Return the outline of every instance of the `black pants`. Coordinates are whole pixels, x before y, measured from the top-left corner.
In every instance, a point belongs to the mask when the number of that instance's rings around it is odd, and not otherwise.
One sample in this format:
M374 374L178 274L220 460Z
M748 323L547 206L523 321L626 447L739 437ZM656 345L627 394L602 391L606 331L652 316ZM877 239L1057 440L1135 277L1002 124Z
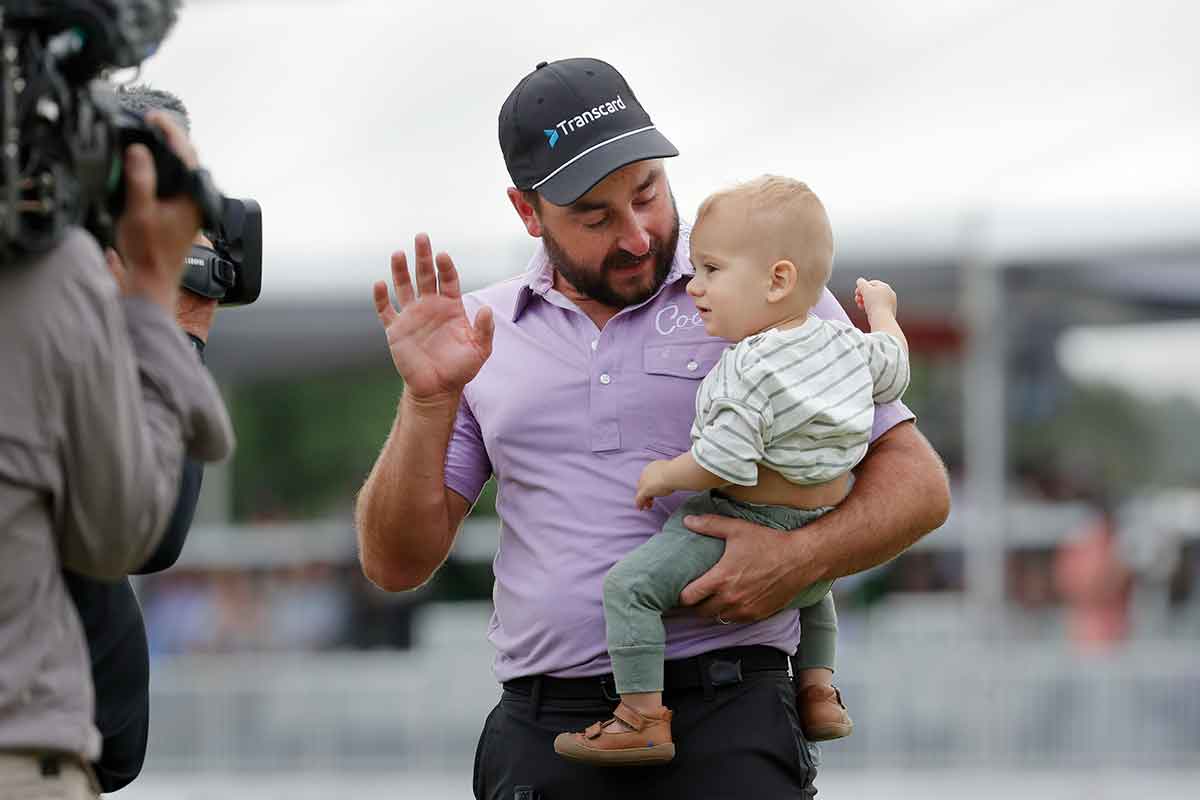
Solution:
M723 798L766 800L814 797L818 749L803 738L796 709L794 687L785 669L747 673L740 682L715 688L666 689L663 703L673 710L672 732L678 752L668 765L648 767L599 767L567 761L553 752L553 738L562 731L579 731L592 723L609 717L616 703L606 701L599 691L595 699L573 699L505 690L499 703L488 716L475 754L474 795L479 800L716 800Z

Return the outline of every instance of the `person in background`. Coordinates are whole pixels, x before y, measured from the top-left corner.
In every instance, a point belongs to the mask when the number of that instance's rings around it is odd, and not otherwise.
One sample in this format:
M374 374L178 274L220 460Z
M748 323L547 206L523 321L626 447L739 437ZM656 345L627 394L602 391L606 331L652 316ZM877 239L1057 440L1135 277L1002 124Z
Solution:
M113 582L96 579L66 569L64 577L87 638L96 703L95 721L103 740L101 755L92 765L103 792L114 792L131 782L141 771L148 744L149 712L149 653L141 609L127 576ZM180 555L195 512L202 483L203 465L199 460L186 457L174 508L160 544L150 558L132 570L136 574L157 573L173 565ZM180 287L174 309L175 321L193 346L195 362L201 363L218 302ZM143 86L121 87L117 97L124 109L144 115L153 111L167 115L185 131L190 131L190 120L182 100L168 92ZM124 294L131 292L129 272L121 255L112 248L105 253L109 268ZM196 232L193 243L212 245L202 232Z
M129 277L125 292L120 292L95 241L81 229L70 229L52 250L0 268L0 359L7 377L0 385L0 677L0 795L9 798L95 798L99 789L90 765L100 754L87 641L61 571L114 582L153 559L177 500L185 454L198 460L221 460L233 449L229 419L216 387L173 320L185 258L198 231L201 213L190 196L156 197L154 160L146 146L132 145L124 153L125 207L116 225L116 241ZM197 169L195 150L170 115L158 112L146 116L188 168Z
M1104 513L1063 542L1055 556L1055 572L1056 586L1066 605L1069 636L1083 651L1102 651L1110 649L1126 639L1129 633L1129 610L1133 580L1133 573L1121 560L1110 514Z

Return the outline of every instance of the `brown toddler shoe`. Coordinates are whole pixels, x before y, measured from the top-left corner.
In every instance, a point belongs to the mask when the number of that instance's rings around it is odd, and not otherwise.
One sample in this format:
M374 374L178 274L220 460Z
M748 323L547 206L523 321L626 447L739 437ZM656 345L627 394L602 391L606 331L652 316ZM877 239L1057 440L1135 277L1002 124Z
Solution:
M613 719L592 724L582 733L561 733L555 738L554 747L556 753L568 759L598 765L627 766L661 764L671 761L676 753L669 724L673 713L665 707L659 716L644 715L623 702L615 710ZM605 730L615 719L623 723L631 730L611 731Z
M843 703L837 687L818 685L803 686L797 693L797 702L802 728L807 739L811 741L825 741L846 737L852 733L853 723Z

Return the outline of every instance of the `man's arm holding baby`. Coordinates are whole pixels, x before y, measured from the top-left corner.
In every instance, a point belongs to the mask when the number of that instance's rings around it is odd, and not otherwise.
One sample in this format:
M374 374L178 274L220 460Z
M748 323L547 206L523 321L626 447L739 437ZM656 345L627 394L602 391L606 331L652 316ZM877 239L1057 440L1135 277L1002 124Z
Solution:
M804 527L802 535L777 536L777 532L742 521L715 515L685 518L685 523L692 531L727 540L722 561L682 591L680 603L695 606L698 614L734 621L754 621L776 613L808 585L860 572L894 558L926 534L942 525L950 512L949 478L940 458L911 421L903 421L881 434L855 470L856 481L850 494L829 513ZM859 278L856 287L855 303L867 313L872 330L894 335L901 345L904 381L898 385L899 366L892 370L896 398L907 383L907 342L895 319L896 295L888 284ZM832 310L844 317L839 306Z
M685 525L695 532L727 540L725 555L715 567L685 588L680 597L681 605L694 605L698 614L742 623L762 619L782 609L796 594L813 583L853 574L891 560L929 532L943 524L949 512L950 496L946 469L933 448L912 422L902 422L878 437L857 469L853 491L831 512L789 535L737 519L713 515L685 518Z

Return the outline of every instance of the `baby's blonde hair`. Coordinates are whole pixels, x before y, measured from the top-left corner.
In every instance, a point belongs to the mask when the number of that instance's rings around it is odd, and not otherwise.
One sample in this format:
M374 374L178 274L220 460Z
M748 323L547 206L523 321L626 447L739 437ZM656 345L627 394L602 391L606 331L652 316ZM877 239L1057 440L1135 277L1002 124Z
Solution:
M746 213L748 224L755 229L756 238L769 265L782 260L790 261L798 268L798 287L809 306L815 304L820 297L831 275L833 256L833 236L827 213L819 198L804 182L783 176L766 174L713 193L703 201L697 212L695 225L700 225L706 215L718 205L733 200L741 202Z

